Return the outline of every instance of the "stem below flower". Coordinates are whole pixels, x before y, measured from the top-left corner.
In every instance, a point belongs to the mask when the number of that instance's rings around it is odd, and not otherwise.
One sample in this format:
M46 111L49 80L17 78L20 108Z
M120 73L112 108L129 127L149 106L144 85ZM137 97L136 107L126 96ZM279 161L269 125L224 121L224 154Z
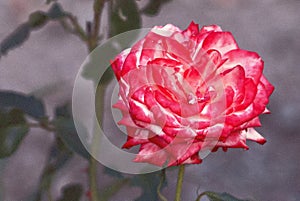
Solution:
M164 182L165 182L166 173L166 169L162 169L161 171L161 175L160 175L161 177L160 182L157 188L157 192L158 196L159 197L161 201L168 201L166 197L162 195L161 190L162 187Z
M181 201L181 197L182 187L183 179L184 175L185 167L184 165L180 165L179 168L177 182L176 192L175 201Z
M101 200L100 197L98 190L97 173L97 166L98 162L93 156L97 156L98 152L99 142L100 142L100 138L99 134L96 134L94 133L92 142L91 147L91 152L92 156L91 157L90 155L89 172L90 185L91 197L91 201L99 201ZM99 84L97 92L97 96L101 97L98 101L99 105L97 105L97 110L99 110L98 119L100 122L100 124L102 124L103 116L104 102L105 86Z
M90 52L91 52L97 47L98 43L98 41L101 18L102 11L104 6L105 0L94 0L93 11L94 9L94 18L93 22L94 28L93 26L92 34L88 35L87 44L89 51ZM97 160L93 158L93 156L90 157L89 166L89 178L90 182L91 198L92 201L99 201L100 199L98 190L97 173ZM95 135L93 140L92 147L92 154L98 153L97 152L97 147L99 140ZM102 120L103 104L99 104L102 106L101 111L99 111L101 116L99 117L101 122ZM103 89L99 92L101 93L101 97L104 97L104 89ZM100 102L104 103L104 98L102 98Z

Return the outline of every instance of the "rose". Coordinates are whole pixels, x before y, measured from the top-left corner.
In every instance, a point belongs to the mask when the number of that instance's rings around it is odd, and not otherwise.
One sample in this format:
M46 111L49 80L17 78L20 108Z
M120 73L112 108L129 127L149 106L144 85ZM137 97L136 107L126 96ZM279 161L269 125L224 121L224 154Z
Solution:
M198 25L192 22L186 30L182 31L178 28L169 24L163 27L156 26L141 40L134 44L132 48L124 51L118 55L112 63L112 67L119 83L119 100L114 106L122 111L123 119L118 123L126 126L128 138L122 148L129 148L140 145L139 151L135 159L136 162L144 162L160 166L170 166L190 163L194 164L202 162L201 153L211 150L215 151L221 146L225 152L228 148L242 148L247 149L246 140L250 140L263 144L267 141L253 128L260 126L259 115L268 112L266 107L269 98L274 88L267 80L263 74L263 62L259 55L253 52L240 49L231 33L222 31L218 25L204 26L199 30Z

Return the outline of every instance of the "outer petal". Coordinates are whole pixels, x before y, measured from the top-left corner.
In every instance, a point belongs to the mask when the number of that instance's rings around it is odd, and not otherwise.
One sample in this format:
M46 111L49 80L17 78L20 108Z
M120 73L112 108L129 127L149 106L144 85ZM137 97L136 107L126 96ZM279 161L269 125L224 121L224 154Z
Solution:
M264 144L266 142L265 138L262 137L255 129L251 128L247 129L247 131L242 131L245 132L246 132L246 136L247 140L251 140L261 144Z
M134 162L144 162L156 165L161 167L165 165L168 161L168 154L158 146L152 143L146 143L141 145L140 149L138 154L134 160Z
M274 90L274 86L266 79L264 75L262 75L260 80L262 84L263 84L266 91L268 97L271 95Z
M112 61L111 65L114 72L118 80L119 80L122 74L123 65L126 58L130 51L130 49L127 49L125 50L118 55L114 61Z
M210 25L208 26L203 26L200 31L201 34L213 31L214 32L220 32L223 30L217 25Z
M213 32L209 34L205 39L202 46L203 49L208 50L213 49L218 51L223 55L232 50L238 49L238 46L234 38L230 32Z
M260 80L262 74L263 68L263 62L261 58L257 53L239 49L237 49L229 52L224 55L224 58L227 58L226 62L221 66L220 70L221 72L236 66L239 65L243 67L245 69L246 77L251 78L252 78L255 84L257 85Z
M246 134L244 133L239 132L241 131L237 131L229 135L227 139L223 142L219 141L216 146L216 147L220 147L225 148L224 150L226 151L227 148L240 148L249 149L247 145L246 144Z
M183 30L183 34L188 34L189 36L193 35L197 35L199 32L199 28L198 24L196 24L192 21L188 27L184 32Z

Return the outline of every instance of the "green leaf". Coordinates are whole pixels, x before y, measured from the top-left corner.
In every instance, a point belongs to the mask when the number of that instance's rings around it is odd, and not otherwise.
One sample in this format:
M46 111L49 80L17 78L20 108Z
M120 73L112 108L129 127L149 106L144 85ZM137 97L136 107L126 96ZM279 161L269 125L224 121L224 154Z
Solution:
M47 163L40 178L39 177L39 182L37 186L35 191L32 193L30 195L26 200L27 201L40 201L44 192L48 191L51 187L53 179L57 171L61 168L70 160L73 155L73 153L67 148L65 146L61 139L57 137L54 144L53 145L50 150L50 152L46 161Z
M56 108L55 115L56 113L56 118L53 122L54 125L57 131L58 136L59 136L67 147L81 156L89 160L90 156L90 155L82 143L77 133L74 122L71 115L70 110L67 104L66 105ZM80 135L81 134L87 133L86 132L85 128L81 127Z
M111 176L115 178L120 178L118 179L123 178L124 178L124 175L122 173L107 167L104 167L104 173Z
M22 45L29 37L30 33L30 25L27 23L23 23L25 24L22 24L8 36L0 43L0 55L6 55L8 51Z
M9 156L13 154L17 149L29 130L29 128L26 122L24 115L22 111L15 109L13 109L8 112L6 112L0 111L0 158L8 157Z
M141 196L136 199L135 201L155 200L159 200L158 196L157 189L160 184L161 180L161 173L159 172L155 172L153 173L143 174L134 176L131 180L131 185L141 187L143 191ZM161 189L167 185L166 180L161 187L160 191Z
M79 184L70 184L64 187L63 188L63 196L56 201L79 201L82 195L83 191L82 186Z
M45 109L42 101L38 99L33 96L23 95L25 94L9 91L0 91L0 108L16 108L21 110L28 115L36 119L40 119L45 117Z
M208 191L207 191L203 193L198 197L197 201L200 201L200 198L205 195L207 196L210 201L251 201L249 200L239 199L225 192L224 193L220 193Z
M47 14L49 18L55 20L60 19L67 16L69 14L65 12L59 3L53 3L53 4L49 10Z
M168 2L172 0L149 0L148 4L142 9L142 13L150 16L154 16L158 14L163 4L167 3Z
M64 166L69 160L72 157L73 153L68 149L60 138L56 138L56 142L51 148L49 156L49 165L50 165L54 168L50 168L57 170Z
M49 17L48 19L47 13L41 11L37 11L35 12L31 14L30 14L29 18L28 23L29 24L31 28L36 29L36 28L40 28L45 25L48 21Z
M85 158L89 160L90 156L88 152L85 148L80 139L77 133L74 123L72 119L69 119L61 117L54 121L55 128L57 129L57 133L58 135L67 146L68 147L73 151Z
M47 13L46 13L42 11L37 11L31 14L29 17L28 21L22 24L15 30L9 35L0 43L0 57L2 56L1 55L5 55L11 50L17 47L22 45L29 37L31 31L42 27L50 20L61 20L62 18L70 15L69 13L65 12L59 3L53 3ZM52 2L51 1L51 0L46 2L48 3Z
M5 178L3 177L5 173L5 171L6 165L8 161L6 160L8 159L0 159L0 178ZM4 200L4 185L2 181L0 184L0 200Z
M57 117L72 118L71 112L70 111L71 109L69 104L65 104L61 106L60 106L55 109L55 117Z
M114 73L111 67L111 66L108 68L107 68L100 80L99 84L104 85L104 86L108 84L114 77Z
M141 26L141 18L139 13L137 4L135 0L112 0L111 3L110 24L111 25L110 30L110 37L114 36L121 33L131 30L140 28Z
M128 177L127 179L124 179L118 180L106 187L101 191L100 192L99 194L101 195L100 201L106 201L110 200L110 198L118 192L119 192L120 189L126 185L129 181Z

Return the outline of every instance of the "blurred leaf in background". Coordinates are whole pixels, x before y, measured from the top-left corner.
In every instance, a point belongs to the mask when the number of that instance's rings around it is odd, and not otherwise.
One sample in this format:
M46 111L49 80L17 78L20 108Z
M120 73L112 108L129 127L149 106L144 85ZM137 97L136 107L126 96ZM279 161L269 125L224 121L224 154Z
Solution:
M170 2L172 0L149 0L148 4L141 10L142 13L150 16L154 16L158 14L162 6L166 3Z
M207 192L201 193L201 194L196 201L200 201L200 199L204 196L208 196L206 197L210 200L208 201L251 201L249 200L239 199L225 192L224 193L220 193L209 191L205 191Z
M70 184L63 187L63 193L62 197L57 200L58 201L79 201L82 195L83 191L82 186L79 184Z
M49 12L37 11L31 14L30 15L27 21L22 24L3 40L1 41L0 45L0 57L2 56L1 55L5 55L11 50L17 47L22 45L29 37L31 31L36 30L43 27L43 26L47 24L48 21L53 20L60 20L65 17L70 16L70 14L64 11L60 4L58 3L53 3L48 11Z
M130 183L132 186L136 186L142 188L142 193L135 201L155 200L159 200L158 196L157 189L161 181L161 172L159 171L157 172L149 173L145 174L137 175L132 178ZM162 188L166 187L167 183L168 182L164 181L161 187Z
M8 157L16 151L23 139L25 137L29 130L29 126L27 124L25 119L24 114L21 110L17 109L12 109L8 111L6 111L0 110L0 158Z
M112 0L111 2L110 19L110 23L109 21L110 27L110 32L109 36L112 37L119 34L130 30L137 29L141 27L141 18L137 4L135 0L125 0L127 1L121 0Z
M45 117L46 116L43 102L39 99L33 96L29 95L24 95L26 94L10 91L0 91L0 108L16 108L22 111L26 114L33 118L38 119L38 120Z
M89 160L90 156L90 155L86 149L81 141L80 137L78 136L72 116L70 110L69 103L64 105L56 108L55 114L56 118L53 123L56 129L57 134L69 149L73 151L83 157ZM80 134L82 134L86 133L86 132L83 127L82 127L80 131L79 130ZM88 136L87 135L82 137L84 138Z
M7 37L0 43L0 56L3 55L7 54L8 51L14 48L19 46L25 42L29 37L30 33L30 25L27 23L25 23L21 25L15 30Z

